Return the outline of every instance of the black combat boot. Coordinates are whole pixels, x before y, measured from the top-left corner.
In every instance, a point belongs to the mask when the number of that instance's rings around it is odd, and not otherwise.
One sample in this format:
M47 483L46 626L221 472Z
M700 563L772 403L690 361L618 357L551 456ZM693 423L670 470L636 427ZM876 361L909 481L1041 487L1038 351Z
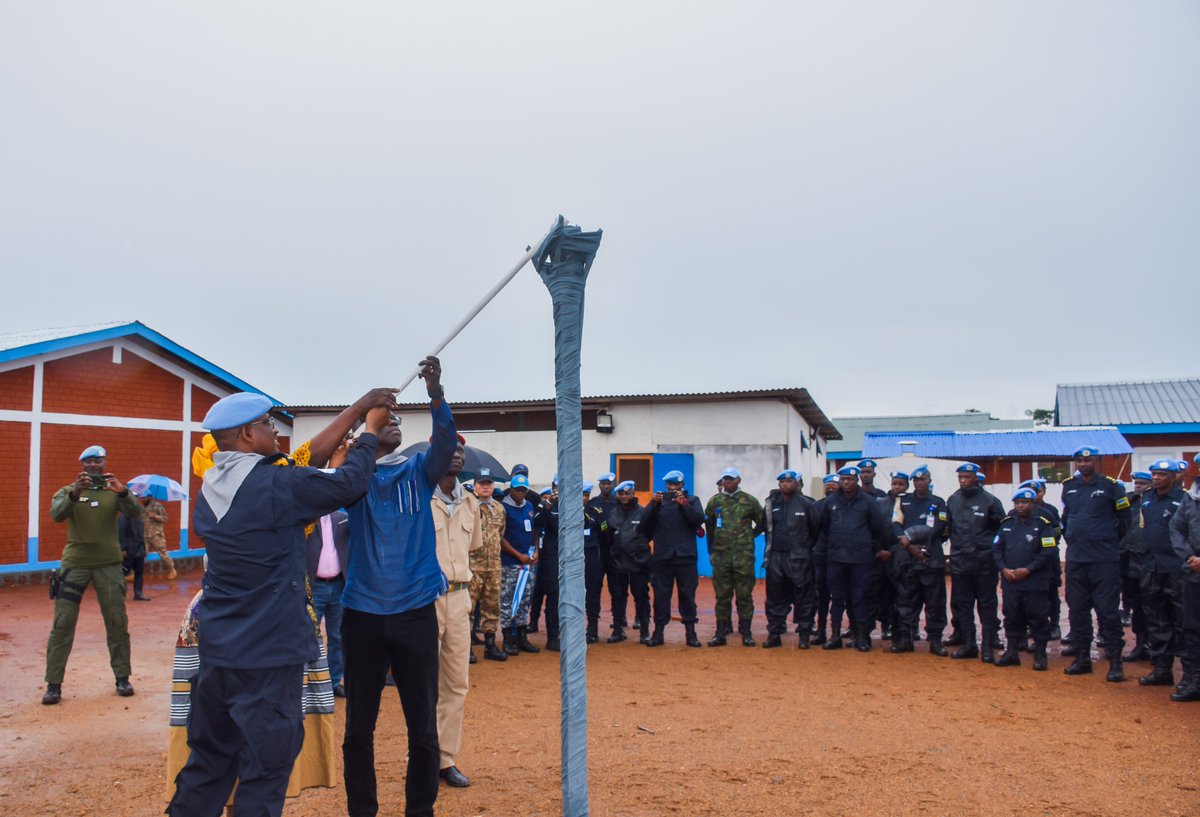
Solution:
M1125 681L1125 675L1123 669L1123 659L1122 650L1120 646L1106 649L1106 654L1109 664L1109 669L1106 675L1106 681L1116 683Z
M979 657L979 650L973 633L969 638L964 636L963 645L951 655L951 659L971 659Z
M1065 657L1076 657L1082 653L1090 653L1091 645L1090 639L1087 644L1082 646L1072 641L1068 641L1068 645L1062 649L1061 654Z
M1089 646L1089 648L1080 649L1075 656L1072 664L1064 669L1064 673L1068 675L1074 675L1091 674L1093 670Z
M983 637L980 652L980 657L982 662L988 664L995 664L995 649L996 637L985 633ZM1016 649L1015 642L1012 648Z
M593 618L589 618L588 621L586 633L586 644L593 644L598 642L598 619Z
M1061 629L1059 625L1055 624L1051 629L1050 640L1062 642L1062 636Z
M527 629L523 627L517 627L517 647L519 651L529 653L538 653L542 650L530 642L527 637Z
M1128 662L1148 661L1152 659L1149 651L1141 637L1137 637L1135 643L1135 647L1130 653L1125 656L1124 660Z
M472 646L469 650L469 665L475 665L477 662L477 658L473 650Z
M726 636L729 629L729 623L722 620L718 620L716 626L716 631L713 637L707 644L708 647L717 647L727 645Z
M653 647L661 646L665 643L662 628L657 626L656 626L650 638L645 642L646 646Z
M781 635L774 633L769 633L763 644L763 648L778 648L782 646Z
M627 640L623 625L614 625L612 635L605 640L611 644L619 643Z
M697 648L701 647L702 645L696 633L695 624L691 623L692 624L685 624L686 640L686 644L688 647Z
M1033 646L1033 669L1036 671L1046 671L1048 666L1048 662L1045 642L1035 642Z
M829 638L823 645L823 650L835 650L843 648L843 642L842 637L838 636Z
M858 652L870 652L872 648L871 631L873 628L873 624L869 623L861 626L856 626L856 635L854 647Z
M483 655L486 660L503 661L507 660L507 654L502 650L497 648L494 633L486 633L484 636L484 650Z
M998 667L1021 666L1019 645L1023 639L1009 638L1009 648L1004 650L998 659L993 659L994 665Z
M819 613L817 619L816 632L810 643L815 646L820 646L825 644L827 639L827 613Z
M944 640L944 645L948 647L961 646L965 645L966 641L961 631L957 630L953 630L950 638Z
M560 652L561 648L559 637L556 635L548 635L545 648L547 651Z
M1200 673L1191 670L1185 677L1176 692L1169 696L1173 702L1191 702L1200 701Z
M42 698L42 704L47 705L56 705L61 701L62 693L61 684L52 683L47 685L47 689Z
M1180 691L1190 683L1193 675L1193 668L1186 657L1181 656L1180 661L1182 672L1182 676L1175 688L1177 692Z
M1150 674L1140 677L1137 682L1143 686L1170 686L1174 684L1173 661L1173 656L1163 656L1154 659L1153 669Z
M751 623L748 621L743 621L739 620L739 632L741 636L743 647L752 647L756 646L756 643L752 637L751 630Z
M639 628L640 633L639 642L644 645L648 645L650 640L650 626L648 621L641 621Z
M943 657L947 656L948 652L940 637L929 636L929 653L936 656Z
M798 649L808 650L812 642L810 631L806 628L802 628L798 634Z
M515 656L519 654L517 631L516 627L511 627L506 630L504 635L503 646L506 656Z

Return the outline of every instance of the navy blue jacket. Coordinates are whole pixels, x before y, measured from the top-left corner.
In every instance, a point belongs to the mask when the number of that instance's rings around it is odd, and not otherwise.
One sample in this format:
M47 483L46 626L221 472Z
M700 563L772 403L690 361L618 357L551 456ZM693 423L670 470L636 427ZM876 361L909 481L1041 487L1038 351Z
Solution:
M1062 501L1063 505L1062 522L1063 534L1067 541L1066 561L1079 563L1120 562L1120 543L1128 527L1130 502L1117 482L1108 476L1095 475L1091 483L1084 482L1080 477L1074 477L1063 483Z
M913 493L909 493L902 496L901 507L904 518L903 526L907 528L917 525L924 525L931 528L929 541L921 544L928 558L923 562L913 559L903 547L897 551L898 570L911 562L913 570L935 571L944 570L946 566L946 558L944 550L948 518L945 499L931 493L922 498ZM932 527L928 524L932 520Z
M649 540L653 527L647 523L648 508L639 504L635 498L626 505L617 503L608 511L606 536L610 543L610 555L614 568L620 571L635 573L646 569L651 557L651 549ZM693 528L693 541L695 536Z
M704 510L698 497L687 494L688 504L686 508L669 499L664 499L660 506L651 502L647 507L644 524L653 538L653 560L660 562L673 559L698 559L697 531L704 523Z
M535 514L534 526L540 537L539 552L539 565L548 562L557 562L559 551L559 509L558 500L551 502L543 502L541 507Z
M1143 569L1148 572L1178 575L1181 568L1181 562L1172 545L1170 529L1171 520L1185 499L1185 492L1177 487L1173 487L1166 495L1161 496L1153 489L1142 495L1141 512L1144 523L1143 540L1145 551L1143 558Z
M978 575L993 573L997 570L992 548L995 536L1005 515L1002 502L979 486L968 492L960 488L947 501L947 529L951 544L950 561L950 573L961 575Z
M376 437L370 433L361 435L341 468L329 471L308 467L276 466L279 457L265 458L253 467L238 490L228 511L218 522L203 493L198 497L192 528L207 547L208 565L203 581L203 595L198 607L200 659L214 666L239 669L269 669L303 664L319 657L315 625L307 611L305 587L306 553L304 526L359 498L367 489L375 466Z
M764 511L766 550L791 553L805 560L811 558L819 531L820 518L816 502L798 492L793 493L786 501L780 489L773 489L763 503Z
M1044 594L1049 591L1054 575L1058 549L1054 522L1032 512L1027 520L1022 520L1015 514L1004 517L993 543L993 556L997 570L1026 568L1032 572L1024 580L1015 582L1003 580L1003 592L1036 592Z
M896 537L876 498L857 489L851 499L840 489L827 497L821 510L820 531L825 538L827 560L832 563L869 564L874 562L876 551L889 549L896 543Z

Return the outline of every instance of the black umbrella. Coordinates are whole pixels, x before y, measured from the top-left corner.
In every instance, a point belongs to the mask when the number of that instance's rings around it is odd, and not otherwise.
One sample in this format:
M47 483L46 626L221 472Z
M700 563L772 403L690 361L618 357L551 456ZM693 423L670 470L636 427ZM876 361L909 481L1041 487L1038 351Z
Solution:
M494 480L501 482L508 482L511 478L507 469L493 456L484 450L470 446L464 446L464 467L459 476L460 480L476 479L482 469L487 469ZM428 450L430 443L426 441L422 441L409 446L401 451L401 455L411 458L417 454Z

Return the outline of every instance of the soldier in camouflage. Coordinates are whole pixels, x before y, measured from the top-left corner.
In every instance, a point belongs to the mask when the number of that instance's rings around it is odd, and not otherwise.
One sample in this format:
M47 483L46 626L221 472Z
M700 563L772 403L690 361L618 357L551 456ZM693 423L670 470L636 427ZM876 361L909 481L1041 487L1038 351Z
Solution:
M495 641L499 618L501 572L500 543L506 524L505 512L493 495L494 489L494 478L487 469L482 469L474 481L475 496L480 500L480 511L482 526L482 546L469 554L472 577L469 590L473 606L478 603L484 640L484 659L505 661L508 655L497 646Z
M725 468L720 481L721 490L710 499L705 510L705 525L715 596L716 633L708 643L709 647L724 646L727 634L733 633L731 607L735 595L739 619L739 630L744 646L756 646L751 634L754 605L752 595L755 583L755 563L754 540L764 529L764 514L762 506L756 498L740 489L740 472L735 468Z
M147 552L158 552L163 565L168 571L167 579L176 579L177 573L173 561L167 551L167 546L164 531L164 525L168 520L168 515L164 505L150 495L142 497L144 535Z

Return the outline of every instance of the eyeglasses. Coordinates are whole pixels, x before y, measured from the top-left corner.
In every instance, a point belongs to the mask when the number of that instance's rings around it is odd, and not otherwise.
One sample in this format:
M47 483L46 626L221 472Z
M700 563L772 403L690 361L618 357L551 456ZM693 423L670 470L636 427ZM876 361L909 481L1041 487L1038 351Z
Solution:
M249 423L250 426L261 424L269 426L273 430L277 430L277 426L274 419L270 417L266 417Z

